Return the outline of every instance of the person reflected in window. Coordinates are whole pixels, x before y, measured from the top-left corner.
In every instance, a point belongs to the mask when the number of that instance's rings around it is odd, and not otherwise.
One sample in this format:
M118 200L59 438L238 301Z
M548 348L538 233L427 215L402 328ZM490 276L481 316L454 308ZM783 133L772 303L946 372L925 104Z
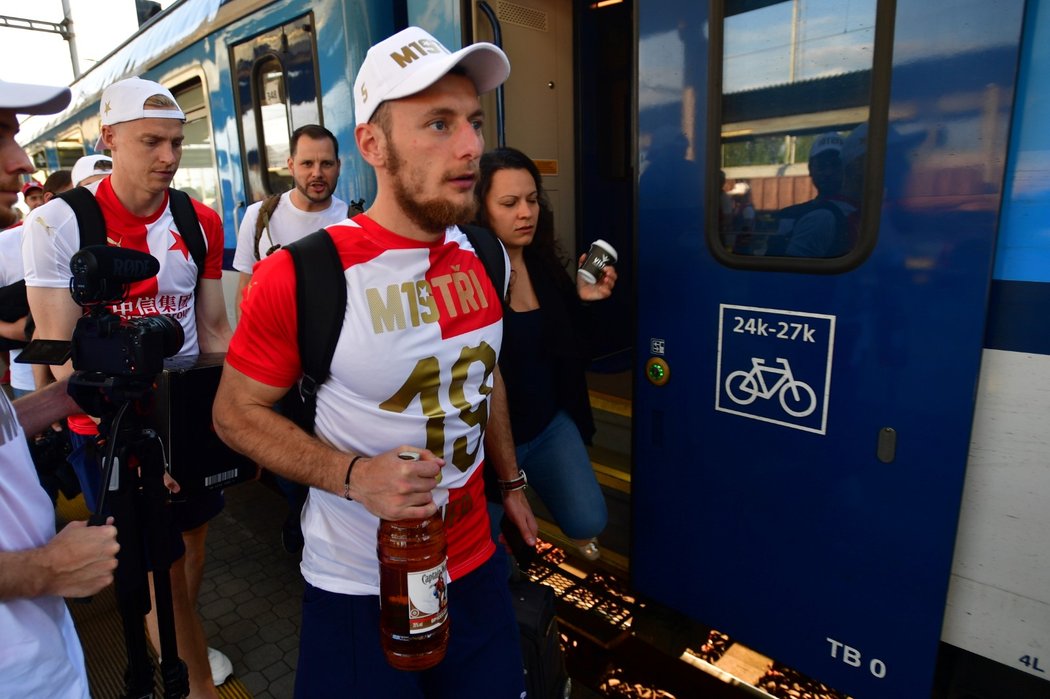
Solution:
M728 192L732 205L728 228L731 234L733 252L740 254L759 255L766 255L767 235L754 235L756 228L756 211L753 204L750 183L739 181Z
M505 383L518 466L528 474L529 483L551 512L557 524L588 560L599 558L597 537L607 524L607 506L593 470L586 446L595 430L584 371L589 358L586 349L586 303L609 298L618 277L611 264L597 283L589 284L579 277L571 280L557 254L551 213L538 169L528 155L511 148L501 148L482 155L476 195L478 203L477 223L493 231L505 247L510 261L509 289L504 306L504 344L498 361ZM495 530L503 513L494 504L489 508Z
M859 207L842 194L844 175L842 153L844 140L838 133L830 132L817 136L811 148L808 161L809 175L818 193L812 200L783 209L778 215L778 247L783 246L783 255L793 257L834 258L846 254L852 246L859 216Z
M639 181L639 202L646 215L658 216L663 229L669 232L680 232L684 230L699 231L702 223L700 204L703 198L701 192L701 170L696 162L687 158L688 140L679 128L671 126L662 126L654 130L648 154L648 164Z

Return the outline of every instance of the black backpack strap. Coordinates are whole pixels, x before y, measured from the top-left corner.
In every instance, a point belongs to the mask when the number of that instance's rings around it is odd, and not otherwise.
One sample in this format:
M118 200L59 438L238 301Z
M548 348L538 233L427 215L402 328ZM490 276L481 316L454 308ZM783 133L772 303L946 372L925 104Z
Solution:
M340 258L334 242L326 230L320 229L285 247L292 256L296 277L297 335L303 372L298 391L290 391L282 403L282 413L312 434L315 419L317 391L330 375L331 364L341 331L347 303L346 282Z
M93 245L107 245L106 225L101 208L92 193L84 187L76 187L56 195L68 204L73 211L77 221L81 248Z
M176 227L179 231L197 267L198 283L203 273L207 250L202 228L191 199L186 193L180 190L169 188L168 191L170 208Z
M482 263L499 296L503 298L506 276L505 261L503 247L496 236L486 228L472 225L459 225L460 229L464 232Z

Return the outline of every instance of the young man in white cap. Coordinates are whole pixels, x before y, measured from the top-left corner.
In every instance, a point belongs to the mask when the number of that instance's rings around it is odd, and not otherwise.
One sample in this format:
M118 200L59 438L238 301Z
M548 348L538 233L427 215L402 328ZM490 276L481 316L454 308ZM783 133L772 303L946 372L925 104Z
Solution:
M101 132L98 146L112 152L112 174L88 186L104 216L108 244L150 253L161 262L157 276L132 284L128 299L111 307L114 312L125 317L166 314L180 323L186 340L176 356L189 356L204 352L225 352L231 333L221 286L224 229L217 214L198 201L191 201L207 247L203 270L199 270L173 218L167 191L182 158L184 114L167 88L153 81L133 77L110 85L101 93ZM70 259L81 247L81 235L72 207L59 197L30 213L24 228L23 257L29 306L37 325L36 338L69 340L82 311L69 295ZM190 697L216 697L213 676L204 635L194 602L203 568L204 542L208 521L223 508L220 493L190 497L173 508L176 528L184 534L173 536L171 582L178 652L189 670ZM94 421L86 415L70 417L69 425L85 496L99 493L101 472L98 462L82 453L97 432ZM52 368L57 378L72 374L71 364ZM94 497L87 497L90 509L95 507Z
M841 153L844 141L843 137L835 132L827 132L816 137L811 147L808 162L809 175L818 193L814 200L786 208L778 213L778 232L786 246L783 255L794 257L832 258L842 256L850 250L855 238L858 210L856 206L841 195L843 184L843 161Z
M72 523L56 535L53 504L40 486L24 435L38 433L52 422L78 409L66 392L65 381L21 399L12 406L5 395L0 395L0 640L0 697L59 697L65 699L88 699L90 694L82 650L63 597L91 596L111 583L117 563L116 528L111 524L87 528L84 522ZM0 82L0 218L8 216L20 190L20 176L33 171L30 161L14 138L19 128L16 114L49 114L63 109L70 101L69 89Z
M484 697L516 699L525 695L518 632L506 582L506 559L498 558L489 532L481 469L484 461L496 462L507 513L530 545L535 543L536 524L523 493L524 476L516 468L503 388L496 362L502 336L501 289L495 289L458 223L471 220L479 160L483 147L480 95L504 82L510 69L506 56L492 44L478 43L452 53L422 29L410 27L370 48L354 85L357 147L375 171L378 191L369 211L328 230L338 250L347 284L347 312L329 377L318 393L314 438L269 408L300 379L301 367L296 340L295 272L289 253L281 250L257 265L242 306L242 316L229 351L214 410L217 430L229 444L285 477L311 486L302 521L305 544L301 568L306 581L296 682L297 697ZM418 673L393 670L380 647L376 532L379 521L430 517L441 509L448 546L449 646L442 662ZM397 458L405 450L419 454L416 462Z

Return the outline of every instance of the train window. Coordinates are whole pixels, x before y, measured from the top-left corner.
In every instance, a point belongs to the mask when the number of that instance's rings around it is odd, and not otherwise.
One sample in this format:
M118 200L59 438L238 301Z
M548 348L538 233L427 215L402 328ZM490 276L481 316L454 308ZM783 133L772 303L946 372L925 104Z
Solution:
M721 25L721 76L712 83L721 86L713 98L720 107L713 137L714 181L722 184L711 203L709 243L717 256L732 265L770 268L771 257L780 259L775 268L796 267L804 259L813 271L838 271L870 246L875 226L865 218L864 180L868 172L866 153L868 121L873 112L871 104L878 0L852 0L845 5L837 0L726 0Z
M84 140L79 127L61 135L57 141L56 148L58 159L58 169L71 169L77 160L85 154L83 143Z
M203 85L199 79L195 79L172 90L173 94L186 115L182 156L179 168L173 180L173 185L217 211L220 210L218 179L212 140L212 132Z
M286 78L282 64L274 57L268 57L257 66L256 79L256 92L258 96L260 129L262 137L264 168L268 192L282 192L293 183L287 164L290 153L290 139L291 129L285 84Z
M321 111L316 66L316 50L312 16L307 15L230 47L236 82L236 97L248 203L288 189L292 183L287 164L290 148L290 134L297 128L306 124L319 123Z

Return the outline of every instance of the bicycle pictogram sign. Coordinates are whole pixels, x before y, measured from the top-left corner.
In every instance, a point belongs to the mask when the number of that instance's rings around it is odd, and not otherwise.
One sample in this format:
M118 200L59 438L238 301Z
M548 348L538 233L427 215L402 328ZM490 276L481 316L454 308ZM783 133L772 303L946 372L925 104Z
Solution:
M796 311L722 304L720 308L716 401L716 410L810 432L825 434L830 393L835 316Z
M794 378L788 359L776 358L776 362L783 366L780 368L766 365L764 358L752 357L752 371L741 370L730 373L725 382L725 389L731 400L741 405L748 405L758 398L769 399L779 394L779 402L785 412L794 417L805 417L812 413L817 404L815 393L810 385ZM766 376L777 376L776 381L771 384L767 384Z

